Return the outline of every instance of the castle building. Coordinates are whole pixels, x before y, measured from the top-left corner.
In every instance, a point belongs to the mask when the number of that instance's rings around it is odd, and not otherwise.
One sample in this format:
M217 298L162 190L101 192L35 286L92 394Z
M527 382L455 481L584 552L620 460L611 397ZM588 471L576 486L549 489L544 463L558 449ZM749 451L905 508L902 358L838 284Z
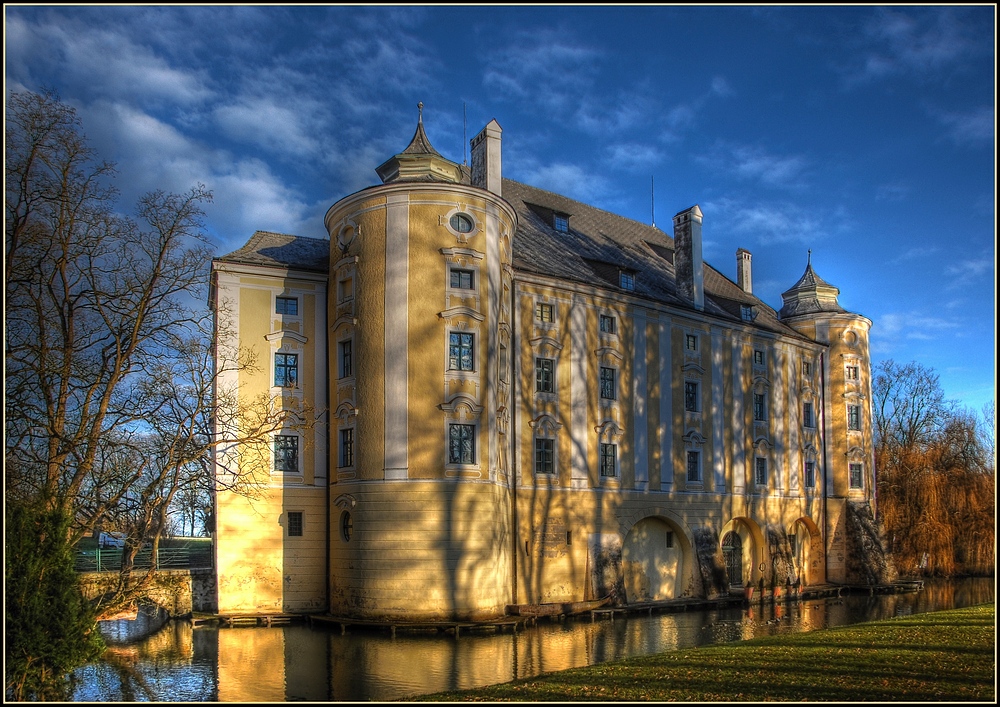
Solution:
M501 127L493 120L471 142L471 168L444 159L429 143L421 120L408 147L375 169L382 183L342 198L325 214L328 241L259 231L240 249L213 261L212 284L220 356L249 351L257 366L220 372L220 390L234 399L267 399L289 415L264 445L238 443L258 421L245 419L217 432L234 442L217 454L216 544L219 612L320 612L365 619L478 619L501 615L513 605L584 601L610 596L618 603L716 596L758 584L851 582L851 514L870 515L874 501L868 319L838 306L838 289L819 278L809 262L777 311L753 295L751 253L737 249L734 281L702 260L702 213L696 205L673 217L673 234L501 176Z

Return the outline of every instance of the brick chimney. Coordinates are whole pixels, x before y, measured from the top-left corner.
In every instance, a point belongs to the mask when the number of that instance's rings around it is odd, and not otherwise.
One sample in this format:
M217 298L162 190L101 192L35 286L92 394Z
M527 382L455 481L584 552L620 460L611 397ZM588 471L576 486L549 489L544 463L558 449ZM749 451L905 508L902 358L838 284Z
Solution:
M674 262L678 294L692 303L697 310L704 310L704 273L702 251L702 226L703 216L700 207L696 205L680 213L673 217L675 249Z
M736 253L737 263L737 284L746 294L752 294L752 288L751 253L743 248L739 248Z
M494 118L482 130L477 136L470 141L471 149L471 183L475 186L487 189L498 196L502 196L501 143L502 129Z

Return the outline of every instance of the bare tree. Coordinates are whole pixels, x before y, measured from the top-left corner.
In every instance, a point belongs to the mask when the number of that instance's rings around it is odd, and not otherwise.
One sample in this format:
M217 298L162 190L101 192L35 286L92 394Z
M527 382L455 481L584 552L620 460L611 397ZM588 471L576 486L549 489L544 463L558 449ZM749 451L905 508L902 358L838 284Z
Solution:
M177 494L211 479L211 453L220 444L240 444L263 451L271 434L283 424L286 413L265 398L247 400L219 386L220 377L232 370L251 370L257 362L246 350L213 352L213 317L205 305L211 250L202 229L200 206L212 197L201 185L182 195L154 191L139 200L135 220L115 212L115 191L107 184L114 171L87 146L74 112L51 94L15 93L8 98L6 137L6 358L5 423L8 497L40 500L72 518L71 545L104 523L128 534L119 591L107 603L108 612L134 598L149 576L132 574L132 563L141 544L151 540L155 551ZM252 471L233 469L226 477L235 488L252 491Z

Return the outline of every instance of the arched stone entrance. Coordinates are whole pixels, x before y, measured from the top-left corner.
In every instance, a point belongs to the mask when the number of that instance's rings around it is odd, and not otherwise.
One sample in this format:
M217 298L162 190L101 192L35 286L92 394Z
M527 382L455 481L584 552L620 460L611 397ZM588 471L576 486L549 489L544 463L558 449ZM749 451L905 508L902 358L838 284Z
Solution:
M792 531L788 537L792 546L791 551L794 570L802 586L825 583L822 538L818 528L809 518L800 518L793 523Z
M683 593L684 548L687 544L682 535L668 521L658 517L647 517L637 522L628 533L622 551L622 558L626 598L628 603L674 599Z
M722 532L721 548L727 573L729 586L733 588L741 588L746 585L755 586L761 575L756 557L763 544L763 538L757 525L748 518L740 517L732 520L723 527Z

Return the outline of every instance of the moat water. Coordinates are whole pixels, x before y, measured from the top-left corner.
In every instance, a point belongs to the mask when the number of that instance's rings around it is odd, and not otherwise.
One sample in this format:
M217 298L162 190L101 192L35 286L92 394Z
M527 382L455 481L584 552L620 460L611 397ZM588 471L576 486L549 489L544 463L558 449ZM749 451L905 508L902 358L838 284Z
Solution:
M626 657L789 632L801 632L898 616L994 602L994 578L926 582L923 591L891 595L855 595L773 605L754 602L749 607L670 614L616 616L613 620L573 619L555 623L541 618L536 626L514 633L445 635L389 633L318 628L299 624L271 627L193 627L185 621L173 621L141 642L111 647L103 660L77 671L74 701L182 701L263 702L304 701L389 701L442 691L473 688Z

